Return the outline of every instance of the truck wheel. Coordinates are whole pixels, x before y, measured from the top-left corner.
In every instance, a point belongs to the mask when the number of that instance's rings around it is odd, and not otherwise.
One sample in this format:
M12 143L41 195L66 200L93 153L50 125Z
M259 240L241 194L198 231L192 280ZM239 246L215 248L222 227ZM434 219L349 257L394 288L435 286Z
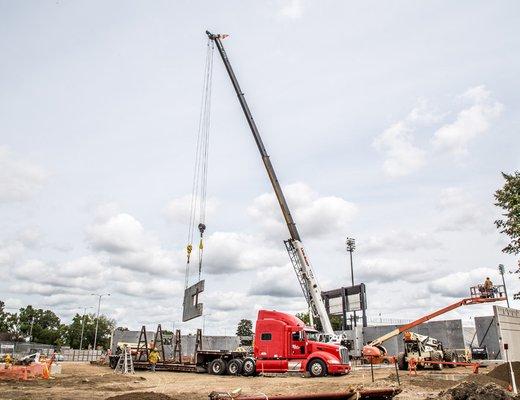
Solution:
M405 355L404 353L401 353L398 355L397 362L399 370L407 370L408 368L408 363L406 362Z
M227 373L230 375L240 375L242 371L242 368L243 364L242 360L236 358L231 360L230 360L228 364L227 365Z
M250 357L248 357L243 361L242 368L242 375L245 376L253 376L256 372L256 364L254 359Z
M321 377L326 375L327 373L327 368L325 364L322 360L318 359L314 359L309 363L308 368L307 366L309 372L312 377Z
M457 353L452 353L446 358L448 358L447 361L454 362L458 362L458 357ZM451 364L447 366L450 368L454 368L457 366Z
M226 366L225 362L221 359L214 359L209 365L209 372L210 374L219 375L223 375L226 371Z

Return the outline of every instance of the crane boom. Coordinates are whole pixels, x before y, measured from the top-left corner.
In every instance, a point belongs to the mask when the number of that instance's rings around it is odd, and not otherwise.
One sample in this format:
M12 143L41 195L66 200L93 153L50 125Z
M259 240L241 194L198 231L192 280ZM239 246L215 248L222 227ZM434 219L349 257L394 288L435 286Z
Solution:
M206 31L209 39L214 41L216 45L223 62L238 98L240 104L252 133L277 199L290 234L290 241L299 261L298 266L300 270L296 272L301 284L306 298L312 311L320 320L325 334L330 335L334 334L325 306L318 283L314 276L311 264L309 262L302 245L300 236L279 182L252 115L226 53L221 40L223 36Z
M431 313L421 317L416 320L397 328L386 334L370 342L367 346L378 346L387 340L398 335L403 332L413 328L438 316L453 310L459 307L467 305L479 304L505 300L505 297L488 298L474 297L465 298L457 302L442 308Z

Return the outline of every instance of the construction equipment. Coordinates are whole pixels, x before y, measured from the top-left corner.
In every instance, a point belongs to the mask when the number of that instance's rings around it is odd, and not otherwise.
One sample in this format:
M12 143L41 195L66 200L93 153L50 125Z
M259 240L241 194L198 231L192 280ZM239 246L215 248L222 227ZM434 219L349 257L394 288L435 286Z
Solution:
M134 369L133 360L130 349L126 346L124 346L123 349L122 353L120 355L115 369L114 372L124 374L135 374Z
M312 315L320 320L324 334L331 338L335 335L321 295L321 290L303 246L300 236L268 154L264 145L257 127L226 53L221 40L228 35L213 34L206 30L209 39L215 43L233 86L261 156L264 165L273 188L291 237L285 242L286 248Z
M471 297L465 298L445 307L421 317L416 320L397 328L386 334L370 342L370 343L363 347L362 356L374 360L376 364L381 358L387 356L387 352L382 344L386 341L425 322L462 306L488 303L505 300L503 286L495 286L493 292L493 297L487 293L483 295L478 289L478 287L470 287L470 293Z

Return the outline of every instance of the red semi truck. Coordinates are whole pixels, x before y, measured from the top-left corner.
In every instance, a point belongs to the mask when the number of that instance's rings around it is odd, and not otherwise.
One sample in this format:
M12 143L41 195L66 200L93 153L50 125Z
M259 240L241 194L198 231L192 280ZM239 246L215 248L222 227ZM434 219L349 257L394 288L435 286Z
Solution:
M198 353L196 363L199 368L218 375L226 374L251 376L260 373L307 372L314 377L329 375L346 374L350 372L349 356L347 348L334 344L320 342L313 340L318 331L306 326L300 319L292 315L275 311L260 310L257 318L253 351L253 355L249 356L244 353L234 352L202 351Z

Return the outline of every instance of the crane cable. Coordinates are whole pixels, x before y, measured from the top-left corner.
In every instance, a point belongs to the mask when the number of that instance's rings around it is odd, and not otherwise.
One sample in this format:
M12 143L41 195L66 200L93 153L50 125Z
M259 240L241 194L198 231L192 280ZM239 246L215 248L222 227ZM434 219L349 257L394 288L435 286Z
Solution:
M190 206L188 233L186 250L187 256L185 275L185 287L188 288L190 273L190 260L193 249L193 242L195 231L195 222L197 218L197 210L199 222L197 226L200 235L198 247L198 280L200 281L202 273L202 264L204 248L204 234L206 227L205 223L206 213L209 142L212 80L213 68L214 41L208 39L204 75L204 81L198 127L195 157L195 161Z

